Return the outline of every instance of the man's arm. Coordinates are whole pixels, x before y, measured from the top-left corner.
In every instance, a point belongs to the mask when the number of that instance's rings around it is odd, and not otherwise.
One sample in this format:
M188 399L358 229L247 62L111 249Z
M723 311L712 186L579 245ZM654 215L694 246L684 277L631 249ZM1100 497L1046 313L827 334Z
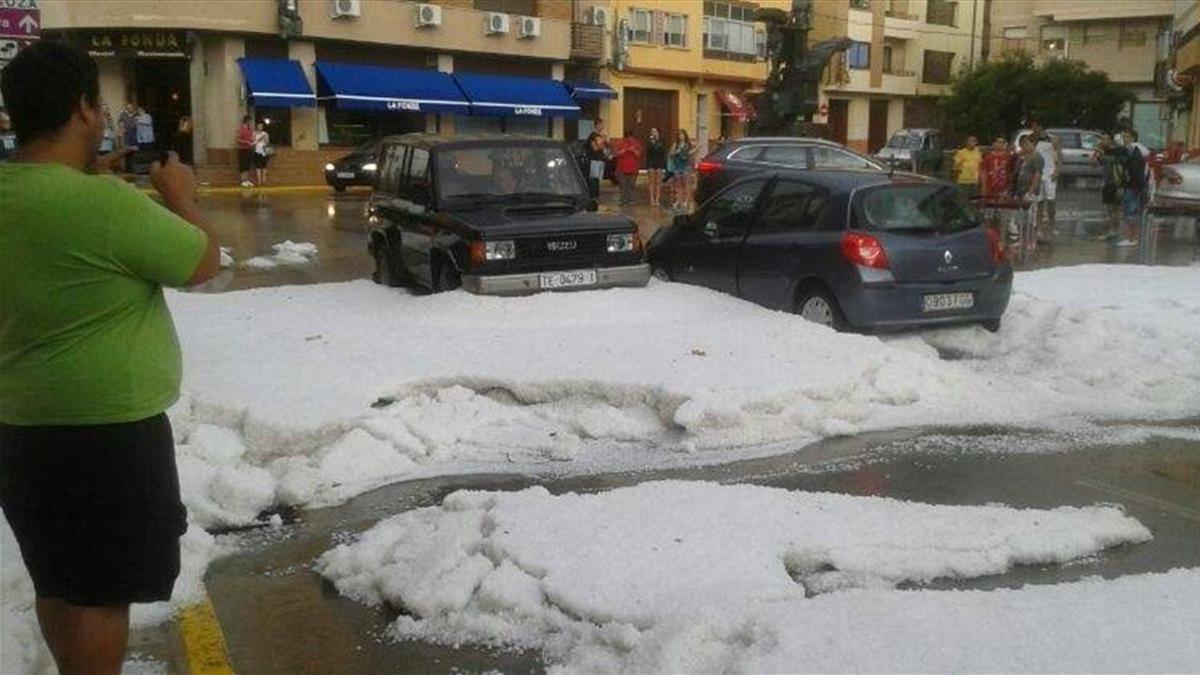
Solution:
M186 165L180 162L176 152L170 152L165 163L153 162L150 173L151 183L162 197L167 208L203 231L207 236L207 246L191 276L186 280L185 285L192 286L200 284L214 277L220 270L220 249L219 240L214 229L203 221L195 202L195 179L192 170Z

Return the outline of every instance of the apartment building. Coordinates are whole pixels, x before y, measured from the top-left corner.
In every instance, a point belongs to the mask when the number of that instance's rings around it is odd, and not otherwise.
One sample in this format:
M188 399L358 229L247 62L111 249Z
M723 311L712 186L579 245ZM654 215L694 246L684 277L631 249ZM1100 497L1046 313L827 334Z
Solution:
M1062 58L1083 62L1091 69L1106 73L1112 81L1128 86L1138 97L1127 112L1142 141L1151 147L1163 147L1171 134L1172 114L1163 85L1164 68L1170 53L1172 22L1176 8L1174 0L1004 0L991 2L990 53L999 54L1013 50L1023 50L1042 60Z
M846 33L855 43L837 62L833 75L825 90L828 99L825 118L835 139L861 152L874 152L884 145L892 133L903 127L939 127L941 120L937 99L947 94L952 77L959 69L972 67L983 58L987 3L983 0L850 0Z
M102 97L116 112L125 101L144 106L152 114L160 146L173 142L180 117L190 116L194 131L190 141L198 167L212 169L225 180L234 162L236 129L244 113L269 122L268 129L279 151L273 164L285 171L294 166L296 175L282 178L282 182L319 182L324 158L336 156L367 137L418 130L441 132L502 131L564 137L568 121L582 113L563 81L572 59L574 3L561 0L439 0L423 3L401 0L244 0L222 3L164 2L160 0L108 0L101 2L40 0L45 39L62 39L87 48L100 64Z
M1172 105L1173 121L1172 140L1184 142L1190 150L1200 146L1200 88L1195 83L1200 80L1200 0L1175 0L1173 23L1173 53L1172 68L1166 72L1163 79L1164 89Z

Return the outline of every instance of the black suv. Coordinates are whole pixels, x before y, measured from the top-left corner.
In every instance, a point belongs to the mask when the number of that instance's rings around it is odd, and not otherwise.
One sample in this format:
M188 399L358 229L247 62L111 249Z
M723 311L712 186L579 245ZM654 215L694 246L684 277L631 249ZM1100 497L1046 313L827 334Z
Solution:
M746 137L727 142L701 160L697 167L698 177L695 199L697 204L701 204L726 186L744 177L765 171L784 169L862 169L888 171L888 166L878 160L855 152L837 143L817 138L785 137Z
M366 142L357 147L349 154L333 162L327 163L324 167L325 181L338 192L343 192L347 186L369 186L374 184L377 168L377 155L380 143L377 139Z
M597 214L582 175L564 143L547 139L494 135L442 137L428 134L410 134L384 138L378 155L379 169L368 207L370 227L369 250L376 262L375 281L392 286L411 281L436 292L461 287L480 294L520 294L546 290L563 290L646 285L651 272L642 259L642 248L635 223L621 214Z

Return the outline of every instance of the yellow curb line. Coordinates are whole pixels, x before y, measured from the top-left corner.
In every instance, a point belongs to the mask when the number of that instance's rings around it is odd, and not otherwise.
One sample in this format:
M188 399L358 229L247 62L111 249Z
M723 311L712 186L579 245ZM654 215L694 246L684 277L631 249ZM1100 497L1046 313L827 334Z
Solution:
M260 188L222 187L198 187L196 191L200 195L246 195L292 193L323 192L332 192L332 187L320 185L307 185L305 186L280 186ZM143 193L153 195L158 193L152 188L139 188ZM352 191L357 192L362 191L348 188Z
M181 609L179 620L188 675L235 675L229 661L226 644L212 604L206 595L200 602Z

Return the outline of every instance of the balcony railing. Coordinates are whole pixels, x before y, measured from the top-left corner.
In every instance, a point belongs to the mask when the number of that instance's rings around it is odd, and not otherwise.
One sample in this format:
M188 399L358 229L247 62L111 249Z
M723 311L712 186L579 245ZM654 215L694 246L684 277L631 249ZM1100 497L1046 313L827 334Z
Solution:
M602 60L604 55L604 27L599 25L580 23L571 23L571 57L575 59L590 60Z
M890 18L909 21L919 21L919 16L902 12L891 10L890 9L885 11L885 17Z
M883 74L899 77L916 77L916 72L895 68L883 68Z

